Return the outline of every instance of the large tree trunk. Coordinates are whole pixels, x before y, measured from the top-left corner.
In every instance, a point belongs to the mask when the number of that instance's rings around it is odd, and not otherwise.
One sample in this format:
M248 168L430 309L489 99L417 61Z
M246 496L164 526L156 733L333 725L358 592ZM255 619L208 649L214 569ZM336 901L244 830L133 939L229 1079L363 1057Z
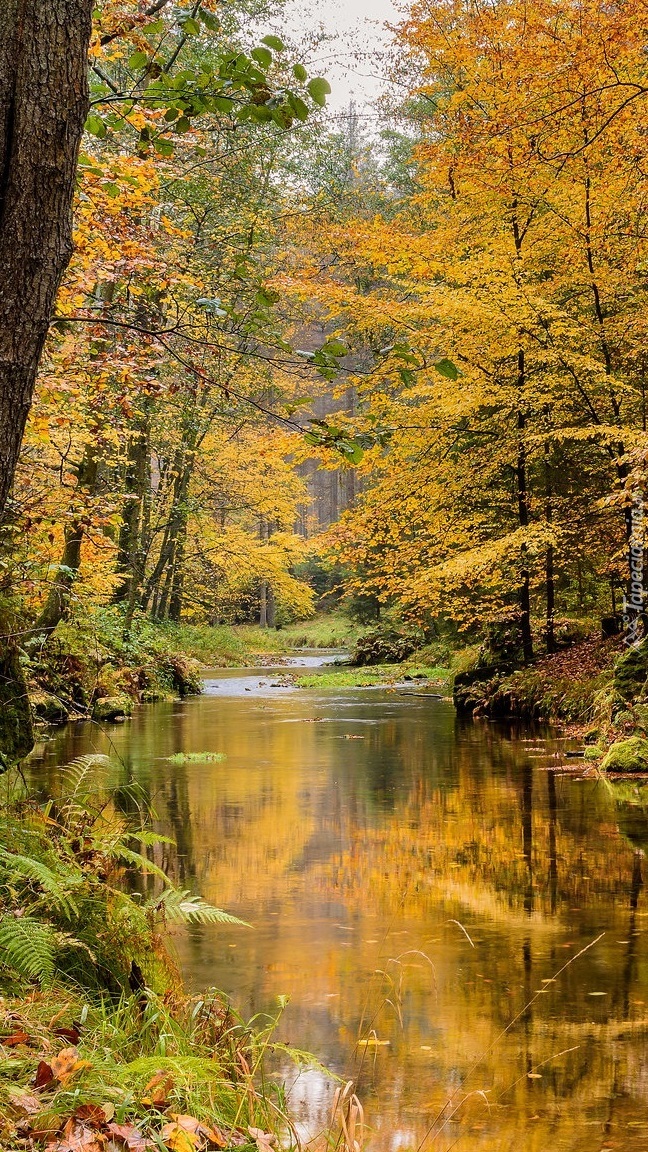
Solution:
M93 0L3 0L0 36L0 521L4 516L32 398L37 371L61 277L69 261L72 249L72 206L78 150L88 107L87 60Z

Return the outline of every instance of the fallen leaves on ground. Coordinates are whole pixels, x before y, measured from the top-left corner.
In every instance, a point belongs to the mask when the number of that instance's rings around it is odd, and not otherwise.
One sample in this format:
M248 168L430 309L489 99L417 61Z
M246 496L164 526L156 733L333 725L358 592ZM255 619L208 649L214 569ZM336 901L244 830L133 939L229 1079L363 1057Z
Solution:
M62 1050L50 1060L50 1064L53 1076L63 1084L67 1082L71 1077L83 1069L90 1066L88 1062L80 1059L78 1051L75 1047L69 1047Z
M174 1082L172 1076L162 1071L158 1071L146 1085L144 1089L145 1095L142 1096L141 1103L145 1105L162 1109L167 1106Z
M20 1044L27 1044L30 1040L28 1033L22 1031L18 1031L7 1037L3 1037L1 1042L6 1047L14 1047Z
M220 1130L211 1127L188 1115L172 1114L171 1122L164 1125L161 1135L166 1147L172 1152L195 1152L196 1149L213 1148L221 1149L225 1147L227 1142Z
M265 1132L261 1129L249 1126L248 1130L250 1135L254 1140L258 1148L259 1152L275 1152L274 1147L276 1139L274 1134Z

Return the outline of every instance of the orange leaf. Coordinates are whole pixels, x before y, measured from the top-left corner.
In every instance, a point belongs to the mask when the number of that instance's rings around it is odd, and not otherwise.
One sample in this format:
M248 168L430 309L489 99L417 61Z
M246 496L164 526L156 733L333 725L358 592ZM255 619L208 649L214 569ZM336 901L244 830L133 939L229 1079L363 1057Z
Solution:
M199 1121L192 1117L182 1116L174 1116L172 1122L164 1125L161 1136L169 1152L194 1152L198 1144L199 1139L198 1134Z
M71 1047L62 1050L55 1056L51 1060L51 1068L53 1076L63 1084L72 1076L84 1068L89 1066L88 1062L80 1060L77 1048Z
M12 1047L29 1042L29 1037L27 1033L23 1031L19 1031L11 1035L2 1039L2 1044L7 1047Z
M152 1079L146 1084L144 1091L148 1094L142 1097L142 1104L153 1106L162 1107L166 1106L171 1091L173 1087L173 1078L165 1072L161 1071L154 1075Z

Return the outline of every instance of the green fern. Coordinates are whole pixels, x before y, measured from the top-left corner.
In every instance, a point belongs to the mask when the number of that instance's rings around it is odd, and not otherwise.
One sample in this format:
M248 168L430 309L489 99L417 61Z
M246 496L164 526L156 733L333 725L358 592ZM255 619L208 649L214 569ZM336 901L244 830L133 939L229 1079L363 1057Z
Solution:
M111 855L122 862L136 867L143 872L149 872L160 877L166 883L168 883L168 878L165 872L158 866L142 854L127 848L121 844L116 844L112 850Z
M155 846L159 844L175 845L176 842L170 837L145 829L138 829L126 833L124 838L128 840L134 840L145 846Z
M90 754L77 758L64 768L60 770L61 779L66 783L69 799L77 799L82 791L82 787L91 773L98 767L106 767L110 765L110 760L106 755L98 754Z
M6 914L0 921L0 963L28 979L37 980L42 984L50 984L55 972L55 958L57 947L57 933L51 925L28 917L17 917Z
M62 876L57 874L41 860L8 851L0 847L0 869L4 866L10 882L15 883L17 876L37 884L56 906L68 919L78 914L78 909L66 885L78 885L81 879L72 873Z
M167 889L159 896L149 902L148 907L163 912L169 921L181 923L224 923L250 927L248 923L207 903L200 897L192 894L188 891L172 889Z

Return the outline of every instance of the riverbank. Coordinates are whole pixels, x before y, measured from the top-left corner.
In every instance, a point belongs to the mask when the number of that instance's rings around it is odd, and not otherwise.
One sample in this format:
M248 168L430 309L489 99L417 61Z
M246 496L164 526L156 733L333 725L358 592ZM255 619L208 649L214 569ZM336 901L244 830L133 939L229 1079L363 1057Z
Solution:
M538 721L566 726L592 748L591 756L602 760L611 746L630 739L648 740L648 659L641 648L624 655L622 638L590 634L524 667L498 662L485 663L481 649L437 642L423 646L413 636L359 625L340 613L323 615L274 630L247 625L214 627L137 619L126 637L118 613L106 608L82 624L63 623L45 646L30 653L26 669L32 708L37 721L54 725L81 718L116 721L129 717L134 705L200 693L205 668L281 665L298 649L337 649L353 652L353 664L321 669L290 667L283 680L300 688L335 689L406 685L416 692L452 697L459 714L490 720L529 722Z
M261 1152L290 1141L291 1126L281 1085L268 1086L267 1066L281 1005L274 1015L258 1015L248 1027L221 992L208 989L193 997L186 992L171 950L174 925L235 925L245 932L250 928L191 893L175 888L162 869L144 854L172 841L141 825L142 795L138 794L134 817L124 816L124 788L117 794L88 781L104 758L89 755L61 769L57 799L41 802L9 774L0 813L3 830L0 858L0 1149L42 1149L46 1152L140 1152L154 1148L177 1152L205 1152L209 1149L240 1148ZM283 1044L281 1058L292 1055Z
M211 667L243 667L271 661L301 647L346 649L355 643L360 628L342 615L321 616L276 630L258 628L252 625L214 626L154 622L144 617L136 619L129 633L125 635L120 614L112 609L101 609L85 620L59 624L55 634L41 645L34 644L25 656L25 673L35 720L56 725L75 719L120 720L130 715L134 703L145 703L200 693L203 668Z

